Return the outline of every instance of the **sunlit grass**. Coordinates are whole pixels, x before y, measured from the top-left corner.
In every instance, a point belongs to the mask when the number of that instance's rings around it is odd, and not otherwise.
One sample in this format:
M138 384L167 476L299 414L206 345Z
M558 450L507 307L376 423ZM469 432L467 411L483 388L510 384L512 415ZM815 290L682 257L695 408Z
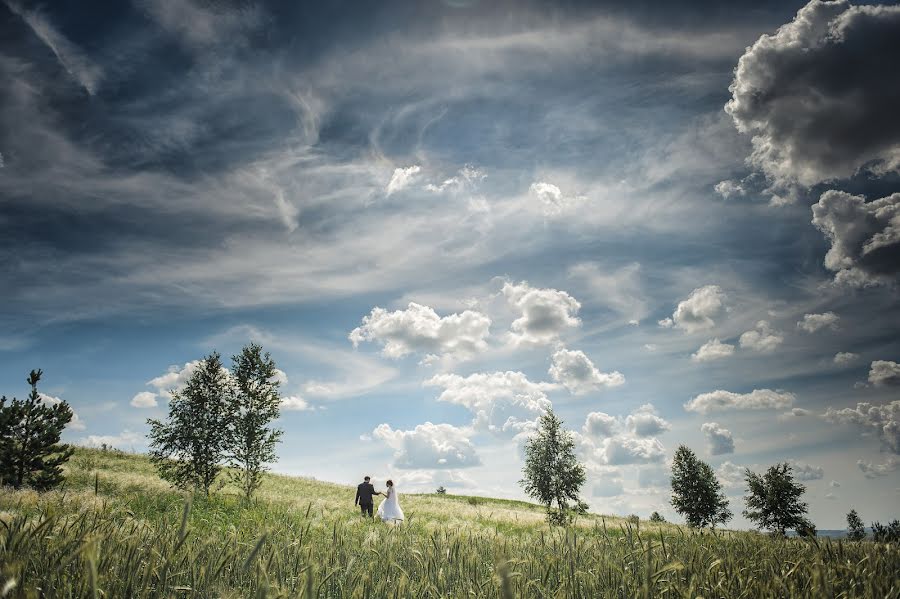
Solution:
M840 543L772 539L752 533L694 534L670 524L635 526L621 518L584 516L570 530L548 528L541 508L527 503L447 495L402 495L407 521L397 528L361 519L353 506L353 488L310 479L268 475L255 500L246 505L236 489L225 487L208 498L196 497L185 513L186 498L158 479L146 456L80 449L68 470L65 488L41 495L30 491L0 491L1 589L12 584L7 597L174 597L517 597L900 597L900 557L896 548L868 543Z

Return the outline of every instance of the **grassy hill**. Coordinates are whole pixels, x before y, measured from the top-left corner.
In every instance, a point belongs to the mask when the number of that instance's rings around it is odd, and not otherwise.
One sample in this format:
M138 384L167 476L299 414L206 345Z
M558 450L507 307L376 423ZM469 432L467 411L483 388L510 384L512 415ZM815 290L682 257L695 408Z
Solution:
M146 456L80 448L69 464L65 488L42 495L29 491L0 490L0 597L714 597L845 597L900 598L900 551L895 547L863 543L771 539L754 533L724 532L700 535L671 524L632 523L613 517L587 516L568 529L548 528L541 507L523 502L445 495L403 495L401 499L408 521L397 527L362 520L353 507L353 488L303 478L267 475L256 500L245 505L230 487L190 502L158 478Z

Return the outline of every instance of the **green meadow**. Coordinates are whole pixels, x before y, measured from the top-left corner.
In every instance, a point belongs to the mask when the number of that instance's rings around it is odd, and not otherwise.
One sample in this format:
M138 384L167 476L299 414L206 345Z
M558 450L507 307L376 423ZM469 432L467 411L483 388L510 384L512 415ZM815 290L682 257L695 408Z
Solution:
M67 481L61 489L41 495L32 491L0 490L0 597L225 597L605 597L802 598L839 597L900 598L900 551L896 546L823 540L776 539L756 533L723 531L699 533L683 527L590 514L579 518L570 528L550 528L540 506L516 501L433 494L400 496L408 520L399 527L361 519L353 506L354 488L314 480L269 474L253 502L242 502L236 489L223 487L208 497L188 498L158 478L146 456L79 448L67 467Z

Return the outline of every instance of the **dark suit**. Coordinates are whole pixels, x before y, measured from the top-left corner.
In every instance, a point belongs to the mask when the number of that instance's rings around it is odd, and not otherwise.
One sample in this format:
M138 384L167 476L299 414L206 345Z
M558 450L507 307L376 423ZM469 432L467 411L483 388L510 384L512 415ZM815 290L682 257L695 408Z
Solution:
M373 485L367 482L364 482L358 485L357 490L355 504L359 505L363 516L368 515L369 517L373 517L373 497L376 493Z

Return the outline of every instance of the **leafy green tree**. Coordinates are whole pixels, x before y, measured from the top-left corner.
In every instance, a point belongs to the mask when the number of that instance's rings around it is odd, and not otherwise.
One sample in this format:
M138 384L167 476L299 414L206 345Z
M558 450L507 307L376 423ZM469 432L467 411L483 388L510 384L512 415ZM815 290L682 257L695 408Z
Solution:
M883 526L880 522L873 522L871 526L873 533L873 540L877 543L885 543L900 544L900 520L896 519Z
M157 468L161 477L179 488L202 490L207 496L215 479L222 467L232 434L231 420L232 390L229 373L222 367L221 358L216 351L202 360L183 389L172 391L168 417L165 423L149 418L150 458Z
M63 481L62 465L66 463L74 451L70 446L59 443L61 434L73 417L73 413L67 402L63 401L50 405L43 401L36 388L43 372L39 369L31 371L27 381L31 388L31 392L25 401L12 399L8 405L6 396L0 398L0 481L17 489L26 486L41 491L52 489Z
M748 492L744 499L747 507L743 512L744 516L757 524L758 528L768 530L774 534L784 536L787 529L793 529L799 532L807 529L812 525L805 516L809 505L800 499L805 491L805 485L794 482L791 465L786 462L769 467L764 475L759 475L747 469L745 473Z
M847 539L851 541L863 541L867 536L863 522L855 509L852 509L847 515L847 522L848 526L847 533Z
M233 480L239 485L246 499L249 499L262 482L262 473L268 469L266 465L277 460L275 446L284 432L269 425L279 416L281 399L275 363L268 352L263 354L261 345L251 343L243 348L239 355L233 356L232 377L234 392L231 396L231 437L228 447L229 464L237 469L232 475Z
M438 494L443 495L447 494L447 490L444 486L440 485L436 490L437 495Z
M671 481L672 495L671 502L676 511L685 517L687 524L692 527L714 527L718 523L725 523L733 516L728 507L729 503L714 472L710 466L698 458L692 450L682 444L677 449L673 460Z
M649 521L651 522L658 523L662 523L666 522L665 518L660 514L656 511L654 511L650 516Z
M575 454L575 444L570 432L562 428L562 421L549 409L540 419L537 432L527 441L525 448L525 465L523 469L524 478L519 481L526 493L544 505L547 511L548 521L555 524L565 524L571 519L570 506L578 508L583 504L577 495L586 478L584 467L579 463Z

